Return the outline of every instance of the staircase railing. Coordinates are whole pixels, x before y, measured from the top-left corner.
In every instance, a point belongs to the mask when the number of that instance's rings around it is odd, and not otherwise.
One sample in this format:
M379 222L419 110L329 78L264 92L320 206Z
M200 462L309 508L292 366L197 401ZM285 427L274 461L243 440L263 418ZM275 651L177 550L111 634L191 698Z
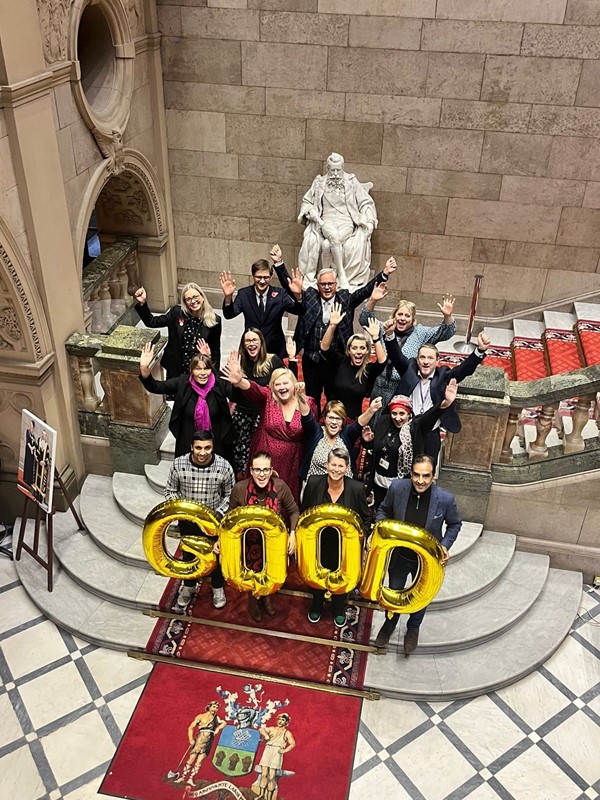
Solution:
M133 294L139 285L139 272L137 252L137 239L128 237L123 237L106 247L99 256L84 268L82 278L82 292L84 308L84 316L86 331L93 333L108 333L120 323L133 303Z

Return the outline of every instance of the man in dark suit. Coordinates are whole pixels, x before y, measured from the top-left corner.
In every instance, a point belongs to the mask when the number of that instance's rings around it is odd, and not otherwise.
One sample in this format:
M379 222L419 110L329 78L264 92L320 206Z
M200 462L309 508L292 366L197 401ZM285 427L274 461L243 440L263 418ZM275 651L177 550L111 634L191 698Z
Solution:
M440 543L444 553L443 566L448 562L450 548L458 536L462 523L454 496L433 483L435 463L430 456L420 455L415 457L410 478L393 480L384 500L378 509L375 521L393 519L423 528L433 535ZM389 585L391 589L404 589L409 573L414 579L417 575L419 558L416 553L408 548L398 547L393 550L389 563ZM404 651L407 656L414 651L418 643L419 629L426 612L427 607L410 615L404 640ZM386 619L375 640L376 646L382 647L387 644L398 622L399 615L395 613L391 619ZM444 533L441 528L445 522L446 527Z
M455 379L458 383L475 372L476 368L480 365L491 342L488 336L482 331L478 336L476 350L455 367L438 366L439 352L433 344L424 344L420 346L417 357L409 359L402 353L393 329L394 320L383 323L386 330L386 343L389 359L402 378L397 389L397 393L411 398L413 413L417 416L443 401L446 388L451 379ZM439 425L452 433L459 433L462 426L454 403L442 413L438 426L426 435L423 451L437 461L441 445Z
M281 258L281 252L276 245L271 252L277 274L282 286L298 300L303 296L306 310L303 316L299 318L294 337L298 352L303 348L302 365L303 375L308 395L314 398L319 409L323 388L328 399L329 383L331 375L331 368L321 355L320 344L329 323L333 303L339 303L345 316L337 327L331 348L344 354L346 344L353 331L354 310L370 295L375 285L386 281L396 268L396 262L393 257L387 260L384 270L363 287L352 292L346 289L338 290L336 275L332 270L322 270L317 276L317 288L310 287L302 292L297 289L297 270L293 270L291 278Z
M278 355L282 359L286 357L285 339L282 328L282 319L285 311L298 315L304 314L305 309L301 291L301 276L299 285L300 293L299 299L280 288L270 286L273 273L273 268L264 258L252 263L251 270L253 285L240 289L234 299L236 284L230 272L221 273L220 282L224 297L222 308L224 319L231 319L243 313L245 328L254 327L262 331L265 338L268 352ZM294 287L298 288L294 282Z
M346 476L349 464L349 454L344 448L333 448L329 454L327 464L327 474L310 476L305 487L301 504L301 512L320 504L336 503L353 510L359 515L365 534L368 535L371 527L371 517L367 503L365 487L363 483ZM338 533L335 529L325 527L321 533L320 558L322 565L328 569L335 570L339 568L340 556ZM331 602L334 622L337 627L343 627L346 621L345 610L346 594L336 595L332 593ZM316 623L320 620L324 602L325 591L312 589L313 599L308 615L309 622Z

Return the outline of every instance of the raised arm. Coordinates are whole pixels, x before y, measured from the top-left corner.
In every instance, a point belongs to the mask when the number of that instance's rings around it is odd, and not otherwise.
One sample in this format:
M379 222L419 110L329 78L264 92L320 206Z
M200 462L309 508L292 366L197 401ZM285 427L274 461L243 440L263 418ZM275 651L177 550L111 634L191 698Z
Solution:
M385 364L387 360L387 354L385 349L382 344L382 338L380 322L374 316L369 318L369 320L367 324L363 326L370 336L373 342L378 363Z
M396 261L392 256L386 263L383 271L378 274L368 283L363 287L351 293L348 301L350 309L354 309L370 296L375 286L388 280L390 275L396 270Z
M135 310L146 327L155 328L167 327L171 319L173 309L171 309L164 314L158 315L153 315L147 304L147 298L145 289L142 285L134 294L134 298L136 301Z
M386 343L388 356L393 366L402 377L409 367L410 361L402 352L393 330L395 324L393 320L387 320L384 324L384 328L386 332Z
M337 327L346 315L342 310L342 304L334 301L327 329L320 344L321 351L326 352L330 349Z
M168 379L164 381L157 381L151 374L151 366L154 360L154 346L150 343L146 343L141 351L140 360L140 378L146 390L155 394L165 394L170 395L175 394L179 383L178 377Z
M465 378L474 373L476 369L482 362L491 343L490 339L483 331L479 333L477 340L477 346L474 352L471 354L457 366L450 370L450 376L460 382Z

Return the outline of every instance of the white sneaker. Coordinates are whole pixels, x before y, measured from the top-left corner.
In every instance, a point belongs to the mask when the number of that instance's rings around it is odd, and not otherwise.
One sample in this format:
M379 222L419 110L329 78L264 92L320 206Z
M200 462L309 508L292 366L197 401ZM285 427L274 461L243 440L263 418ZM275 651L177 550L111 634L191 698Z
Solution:
M195 587L189 587L184 585L179 591L179 595L177 601L177 606L181 608L185 608L189 604L193 597L195 593L196 589Z
M223 608L226 604L226 598L225 593L223 588L212 588L213 598L213 606L218 609Z

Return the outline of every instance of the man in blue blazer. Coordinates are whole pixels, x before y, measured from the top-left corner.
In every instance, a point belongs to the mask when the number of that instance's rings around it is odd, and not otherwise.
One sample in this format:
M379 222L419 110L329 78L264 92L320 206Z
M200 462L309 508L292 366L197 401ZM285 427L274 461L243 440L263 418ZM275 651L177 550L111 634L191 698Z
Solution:
M417 416L443 401L446 387L452 378L459 383L465 378L473 373L482 362L491 341L484 332L478 334L476 350L454 368L438 366L439 354L436 345L425 343L419 347L417 358L407 358L402 352L393 330L394 320L384 323L386 334L386 345L390 361L401 377L395 393L411 398L413 413ZM460 433L461 425L455 402L445 410L440 419L439 425L451 433ZM439 426L427 435L425 442L425 453L437 460L441 444Z
M386 519L393 519L423 528L433 535L440 543L444 552L443 566L448 562L450 548L458 536L462 523L454 495L434 484L435 461L428 455L419 455L414 458L410 479L394 479L376 514L376 522ZM389 561L389 586L393 589L404 589L409 572L415 579L418 569L418 555L408 548L395 548ZM404 640L404 651L407 656L414 651L418 643L419 629L426 612L427 607L410 615ZM398 622L399 615L395 613L391 619L386 619L375 640L376 646L383 647L387 644ZM442 530L444 522L447 528Z
M285 339L282 328L282 317L287 312L301 316L306 312L302 295L302 277L299 278L300 300L281 288L270 286L273 273L273 268L264 258L252 263L251 270L253 285L240 289L234 299L236 284L230 272L221 273L220 282L224 297L222 308L224 319L232 319L243 313L245 328L254 327L262 331L266 341L267 351L284 359L286 355Z

